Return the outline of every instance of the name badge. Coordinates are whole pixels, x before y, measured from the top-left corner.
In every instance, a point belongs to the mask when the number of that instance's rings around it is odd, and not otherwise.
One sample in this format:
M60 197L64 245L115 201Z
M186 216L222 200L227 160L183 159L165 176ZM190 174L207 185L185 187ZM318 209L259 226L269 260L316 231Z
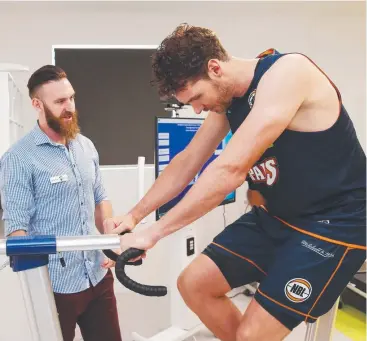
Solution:
M64 182L68 181L68 176L67 174L63 174L65 175L54 176L50 178L50 180L51 184L60 183L60 182Z

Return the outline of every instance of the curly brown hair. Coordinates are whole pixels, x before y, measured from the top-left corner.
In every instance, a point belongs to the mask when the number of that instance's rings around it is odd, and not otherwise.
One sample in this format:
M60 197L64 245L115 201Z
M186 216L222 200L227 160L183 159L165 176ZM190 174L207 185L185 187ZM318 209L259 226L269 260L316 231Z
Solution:
M185 88L188 81L192 81L207 76L207 64L210 59L217 59L221 61L229 61L229 56L217 37L214 32L209 29L190 25L186 23L182 23L170 35L165 38L152 56L152 67L153 75L152 84L158 86L158 92L160 97L165 98L170 97L178 90Z

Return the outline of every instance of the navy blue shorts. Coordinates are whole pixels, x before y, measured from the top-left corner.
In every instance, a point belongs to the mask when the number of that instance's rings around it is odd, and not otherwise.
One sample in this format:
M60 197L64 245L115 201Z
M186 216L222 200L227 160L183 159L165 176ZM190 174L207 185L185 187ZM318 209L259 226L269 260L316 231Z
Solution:
M312 220L299 220L291 224L271 215L263 208L255 208L224 229L203 252L215 262L232 288L255 282L261 283L255 295L256 301L266 310L286 327L291 330L304 321L312 323L330 310L342 292L366 259L366 228L365 213L359 216L361 218L346 221ZM347 242L330 238L332 230L346 233L342 228L346 229L349 237ZM313 231L324 231L323 235L318 235Z

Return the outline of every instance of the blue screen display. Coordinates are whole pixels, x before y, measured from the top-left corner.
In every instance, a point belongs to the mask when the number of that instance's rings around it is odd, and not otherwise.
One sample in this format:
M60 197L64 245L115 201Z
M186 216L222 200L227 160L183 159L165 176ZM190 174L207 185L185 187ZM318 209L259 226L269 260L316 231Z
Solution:
M175 156L186 148L204 121L203 119L193 118L156 118L155 154L155 174L157 178L164 169ZM181 200L194 184L209 164L218 157L232 136L231 130L218 146L214 153L195 177L185 189L175 198L158 209L156 213L157 220L165 214ZM234 202L235 200L235 190L234 192L229 193L221 205Z

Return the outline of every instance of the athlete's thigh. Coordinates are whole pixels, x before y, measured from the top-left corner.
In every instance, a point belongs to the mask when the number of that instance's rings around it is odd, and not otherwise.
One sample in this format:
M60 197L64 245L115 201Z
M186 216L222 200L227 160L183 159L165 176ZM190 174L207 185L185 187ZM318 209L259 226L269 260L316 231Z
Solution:
M291 330L303 321L314 322L321 316L330 310L344 289L363 263L366 257L365 251L340 244L332 243L313 236L306 235L294 230L293 235L277 250L274 263L269 271L267 276L261 284L255 296L258 303L285 326Z
M272 315L266 310L254 299L252 299L245 312L243 316L239 327L237 331L237 336L239 340L274 341L279 341L283 340L291 331L286 327Z
M179 277L177 282L178 288L182 296L187 299L189 297L196 297L191 295L192 293L208 295L212 297L221 297L228 293L231 289L226 279L216 264L212 260L202 253L192 261L182 272Z

